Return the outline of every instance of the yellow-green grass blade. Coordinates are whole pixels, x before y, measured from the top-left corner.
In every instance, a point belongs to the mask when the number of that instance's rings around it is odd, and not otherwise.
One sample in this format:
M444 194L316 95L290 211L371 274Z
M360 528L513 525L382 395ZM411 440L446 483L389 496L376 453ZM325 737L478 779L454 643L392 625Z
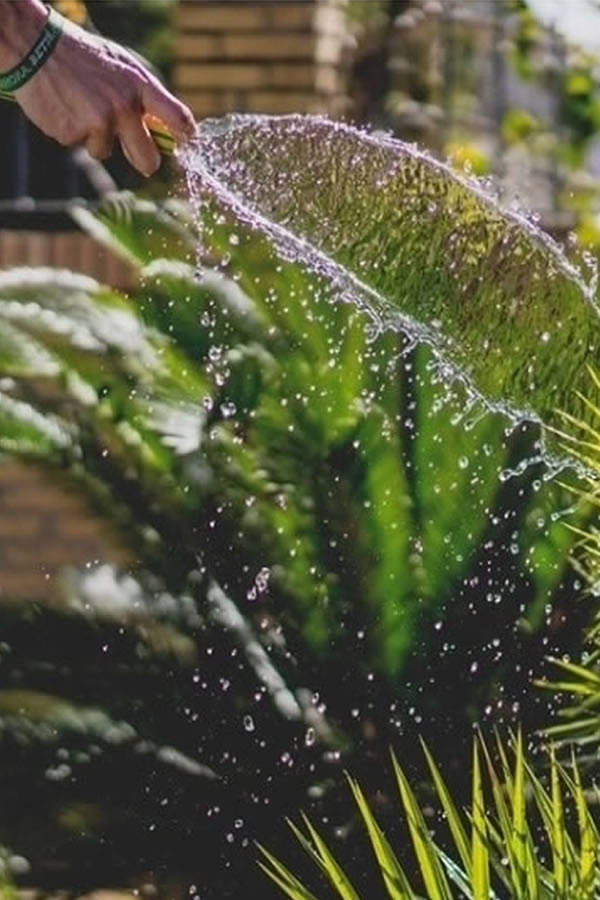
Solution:
M572 756L572 767L573 771L572 792L576 807L580 842L580 879L582 892L582 898L593 898L594 894L596 867L598 855L598 835L587 804L579 770L573 753Z
M306 815L303 814L302 818L308 834L308 838L288 819L288 824L303 847L319 867L343 900L360 900L347 876L327 846Z
M512 803L513 798L514 786L513 775L504 744L497 731L495 734L496 744L496 748L501 764L504 783L508 795Z
M265 858L266 862L259 860L258 865L269 878L292 900L318 900L299 880L291 871L281 863L261 844L256 845Z
M577 694L587 697L594 688L588 683L561 681L538 680L540 681L534 681L535 686L547 690L555 692L561 692ZM595 701L600 703L600 697L595 695Z
M586 794L583 788L578 768L572 750L571 755L571 765L573 772L573 778L562 765L558 767L559 774L575 804L577 816L579 845L574 858L575 879L570 886L571 893L578 900L591 900L596 897L594 890L597 869L599 837L596 826L591 816L587 803Z
M407 817L411 837L429 900L452 900L452 896L447 878L428 830L423 816L408 782L394 754L392 752L392 762L401 797Z
M472 892L471 879L457 863L454 859L448 856L442 849L438 847L438 853L450 881L457 886L460 892L459 897L472 898Z
M596 437L598 436L598 432L595 427L584 420L565 411L557 410L557 414L563 421L576 426L579 429L586 433ZM574 394L580 398L591 410L596 415L598 415L598 409L588 402L586 398L577 390ZM583 440L572 435L567 432L564 436L575 443L580 444L585 444ZM592 446L589 442L587 446Z
M526 809L525 786L525 769L521 731L519 730L514 744L515 762L514 775L512 781L511 801L512 807L513 844L516 864L524 873L526 861Z
M581 400L582 400L589 410L593 413L596 418L600 420L600 407L596 404L587 396L577 389L574 393ZM594 431L598 436L600 441L600 435L598 435L598 431Z
M471 872L471 855L468 838L460 817L446 784L434 759L422 738L421 743L439 799L442 804L451 833L465 872L470 878Z
M586 742L593 740L597 740L597 734L600 733L600 717L594 716L585 719L549 727L544 733L558 744L573 740L581 734L585 735Z
M590 469L598 469L598 452L600 449L600 445L592 444L594 445L589 445L596 455L591 455L563 446L563 448L566 452L570 452L573 457L581 462ZM582 446L582 442L578 442L578 446ZM588 495L587 499L590 499Z
M368 832L372 845L389 897L393 900L416 900L416 896L412 890L406 875L378 824L358 783L347 774L348 782Z
M513 738L515 761L514 773L512 772L504 745L498 734L496 734L496 744L502 767L503 785L499 782L487 755L496 807L504 841L504 848L509 861L512 887L516 900L538 900L540 892L540 867L536 860L533 840L528 826L526 814L525 763L521 731ZM505 803L503 787L506 791L510 806Z
M299 828L290 819L286 819L287 823L296 838L302 847L323 874L327 875L322 858L321 857L314 846Z
M481 744L486 760L494 801L495 810L500 832L494 839L498 850L502 856L506 856L509 862L508 873L503 866L495 866L496 872L512 892L514 900L525 900L522 890L521 881L516 876L518 869L515 858L513 842L513 825L505 797L503 784L500 780L493 764L486 743L481 739ZM507 790L508 795L512 802L511 793Z
M596 440L587 440L581 437L577 437L571 433L555 428L550 429L557 437L561 438L560 446L568 452L576 453L576 447L588 448L593 451L597 451L600 447L600 437L595 429L579 419L574 418L562 413L560 410L556 410L557 416L562 418L593 437L599 436ZM573 487L568 485L563 482L556 482L564 487L569 487L573 491Z
M541 880L552 884L556 895L555 900L569 900L566 894L568 883L568 874L578 858L578 854L568 833L564 816L564 811L560 789L560 768L554 760L554 753L552 750L551 759L551 793L547 791L531 768L526 766L528 779L537 808L541 816L548 838L548 843L552 850L553 864L552 874L540 865ZM564 889L560 867L561 859L564 867ZM555 789L559 791L559 798L558 803L553 800ZM555 786L552 780L555 771L559 782ZM558 840L556 832L560 826L560 830ZM561 842L563 846L561 853Z
M571 674L600 690L600 675L587 667L567 661L558 659L550 656L548 660L562 670Z
M590 481L590 489L578 489L565 483L557 482L558 486L570 491L574 496L584 500L591 507L600 508L600 498L597 493L591 493L597 486ZM588 540L598 540L599 536L597 530L590 531L579 528L565 521L564 527Z
M562 709L557 713L564 718L570 718L576 716L581 716L582 713L590 713L594 708L600 704L600 693L590 689L583 699L579 702L575 708Z
M536 849L529 825L526 820L526 861L525 865L526 885L528 900L540 900L541 885L540 878L543 870L538 861L536 855Z
M528 900L538 900L540 891L539 870L535 854L533 841L527 821L526 808L525 762L522 733L519 728L516 740L515 749L515 765L513 799L513 838L515 850L515 859L518 870L518 877L526 888L526 893Z
M551 793L552 815L552 828L550 838L553 860L554 883L557 900L569 900L566 896L567 888L567 835L558 767L553 747L551 753Z
M480 766L477 739L473 743L472 805L471 873L473 900L489 900L490 892L490 872L488 842L484 794Z
M594 367L594 366L588 363L586 366L587 371L595 386L600 390L600 376Z

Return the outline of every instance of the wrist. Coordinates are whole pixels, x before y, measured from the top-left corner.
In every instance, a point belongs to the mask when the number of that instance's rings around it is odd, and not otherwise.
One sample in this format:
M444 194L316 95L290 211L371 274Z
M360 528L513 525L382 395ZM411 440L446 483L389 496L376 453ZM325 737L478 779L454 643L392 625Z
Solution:
M48 19L48 9L41 0L0 0L0 71L4 71L15 67L29 51L39 36Z

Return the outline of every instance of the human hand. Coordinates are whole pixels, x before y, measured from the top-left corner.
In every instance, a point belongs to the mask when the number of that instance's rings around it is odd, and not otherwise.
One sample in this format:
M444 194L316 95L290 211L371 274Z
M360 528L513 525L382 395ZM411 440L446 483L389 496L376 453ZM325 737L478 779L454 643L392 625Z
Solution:
M146 69L134 55L118 45L86 32L71 23L67 23L53 53L40 70L14 95L24 112L41 130L66 146L83 145L92 156L102 160L111 154L115 138L119 139L125 156L136 169L146 176L153 174L160 164L160 154L143 119L144 114L148 113L161 119L179 141L194 136L196 126L190 110L167 91L153 74Z

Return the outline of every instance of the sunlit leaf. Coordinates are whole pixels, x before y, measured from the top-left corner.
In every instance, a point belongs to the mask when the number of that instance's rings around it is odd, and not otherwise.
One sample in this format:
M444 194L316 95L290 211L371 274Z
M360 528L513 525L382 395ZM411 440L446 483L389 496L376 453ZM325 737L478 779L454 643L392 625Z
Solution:
M379 827L357 782L348 776L348 782L368 832L389 897L393 900L415 900L416 895L413 893L406 875L385 836Z
M410 785L399 764L396 757L392 754L393 767L403 804L414 848L419 864L422 877L427 891L432 900L453 900L446 875L437 854L423 816Z
M443 807L450 830L462 864L467 875L471 876L472 868L472 857L467 835L462 823L460 817L447 786L441 774L433 756L423 741L421 741L422 747L426 757L437 793Z
M477 739L473 743L473 772L472 795L472 834L471 857L471 875L473 887L473 900L489 900L490 888L489 855L488 851L487 820L480 767Z
M304 814L303 821L307 831L308 839L290 820L288 823L293 832L304 848L317 864L339 895L344 900L361 900L352 886L347 876L321 837L308 818Z

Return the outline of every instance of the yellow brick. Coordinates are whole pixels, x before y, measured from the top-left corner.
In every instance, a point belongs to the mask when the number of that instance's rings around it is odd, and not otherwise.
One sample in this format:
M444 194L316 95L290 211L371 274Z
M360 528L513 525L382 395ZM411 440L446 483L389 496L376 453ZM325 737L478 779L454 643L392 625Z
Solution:
M191 2L180 2L177 7L176 16L176 27L181 31L221 32L244 31L250 31L262 29L268 21L265 7L257 4L249 3L242 6L230 5L226 2L211 3L195 1Z
M90 237L77 233L60 233L55 235L39 232L0 232L0 267L29 264L48 263L67 267L120 287L127 288L133 283L133 269L127 266L119 265L114 254L109 253Z
M74 541L53 542L49 544L44 540L43 544L39 542L24 542L18 545L14 543L2 548L3 552L0 558L0 582L4 567L1 562L10 563L11 570L26 572L30 570L34 572L40 571L55 570L64 566L82 564L91 559L104 559L110 554L107 547L99 545L94 547L83 545L79 546Z
M316 7L315 3L305 3L290 2L280 3L274 2L268 12L268 21L270 26L275 29L296 30L312 30Z
M232 92L208 92L189 90L178 91L179 98L190 107L194 115L198 118L221 115L229 112L240 111L241 107L237 95Z
M9 230L0 232L0 267L8 267L16 265L23 265L26 261L26 233L19 231L12 231Z
M311 64L298 64L274 63L269 65L267 72L267 79L266 84L270 87L275 87L278 89L314 89L315 85L315 67Z
M327 111L326 103L324 99L317 96L313 93L306 92L284 92L254 91L248 93L245 98L245 110L249 112L281 114L298 112L299 113L319 113Z
M177 59L182 60L195 60L202 61L216 58L221 59L223 54L222 38L218 35L209 35L182 33L177 37L175 45L175 54Z
M23 464L17 463L10 460L3 460L0 464L0 491L7 489L13 489L23 482L30 483L32 476L37 475L37 470Z
M190 88L218 89L239 88L251 88L264 86L268 84L268 73L264 66L253 64L205 64L181 63L175 67L175 81L178 87L183 89Z
M299 59L312 60L315 50L315 38L311 35L288 34L266 35L246 35L226 34L223 38L224 53L227 58L234 59L279 59L284 60Z
M340 81L338 72L333 66L295 63L274 63L269 66L268 73L268 87L282 89L315 91L319 93L333 93L340 90Z
M3 509L0 513L0 539L9 538L29 538L38 537L41 532L42 521L40 517L33 514L16 514L11 511Z
M327 94L339 94L343 89L339 70L333 66L327 65L317 65L315 68L315 84L317 92Z
M52 247L52 264L61 267L74 268L80 254L81 246L81 235L76 232L59 232L51 235Z
M57 516L53 523L53 541L63 542L67 539L74 544L81 543L92 543L100 545L106 545L111 544L113 539L116 540L107 524L101 519L92 517L82 510L77 514Z
M25 239L25 262L30 266L48 265L51 260L51 240L50 236L41 232L32 231L28 233Z
M31 571L25 572L0 572L0 597L7 598L30 598L46 596L49 592L48 580L44 577L44 573L41 571L37 573Z
M311 89L326 93L331 93L339 89L339 80L337 72L333 67L298 63L228 64L206 64L200 63L180 63L175 68L175 82L180 92L189 89L221 90L230 89L246 90L256 88L269 88L295 90Z
M26 512L70 514L81 511L81 503L71 494L51 486L41 487L35 483L29 484L20 484L18 489L9 494L8 501L0 504L0 515L5 516L15 510Z

